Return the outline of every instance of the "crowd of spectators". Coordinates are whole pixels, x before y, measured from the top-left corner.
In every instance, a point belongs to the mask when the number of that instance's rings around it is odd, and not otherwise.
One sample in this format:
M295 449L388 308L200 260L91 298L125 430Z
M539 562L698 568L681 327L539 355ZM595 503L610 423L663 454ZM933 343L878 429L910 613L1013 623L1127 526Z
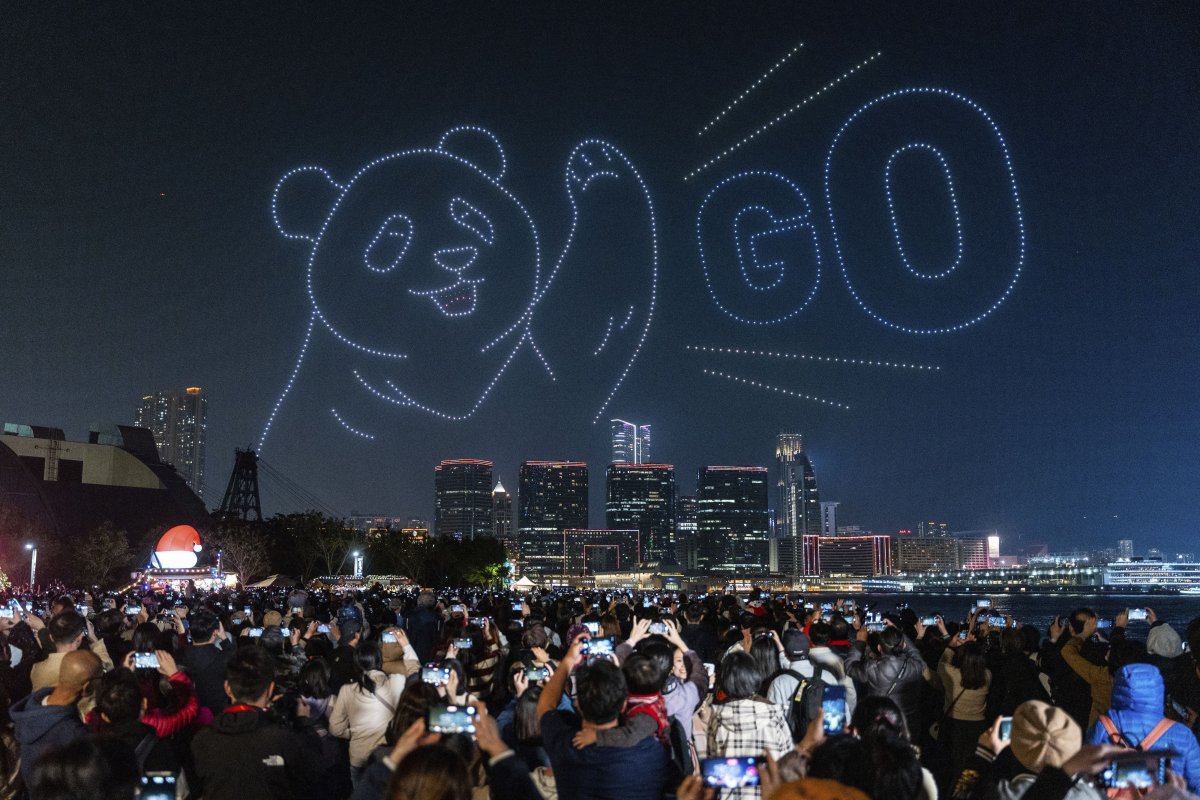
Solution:
M928 609L855 607L852 599L807 603L799 595L547 591L403 590L376 586L365 589L259 589L241 592L153 591L146 587L124 595L63 591L48 596L17 593L0 602L0 799L64 800L320 798L366 800L790 800L794 798L861 800L1093 800L1149 797L1166 800L1200 795L1200 746L1198 738L1200 618L1177 630L1150 610L1122 611L1107 625L1087 607L1058 618L1044 632L978 608L961 617Z

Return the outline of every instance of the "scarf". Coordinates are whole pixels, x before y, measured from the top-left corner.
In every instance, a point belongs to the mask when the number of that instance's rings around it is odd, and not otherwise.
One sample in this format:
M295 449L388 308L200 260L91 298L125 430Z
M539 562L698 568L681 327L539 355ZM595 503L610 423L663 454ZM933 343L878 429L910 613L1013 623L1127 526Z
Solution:
M668 747L670 745L668 733L669 721L664 700L660 692L652 695L629 695L625 711L626 722L639 714L648 714L655 720L657 727L655 735L661 744Z

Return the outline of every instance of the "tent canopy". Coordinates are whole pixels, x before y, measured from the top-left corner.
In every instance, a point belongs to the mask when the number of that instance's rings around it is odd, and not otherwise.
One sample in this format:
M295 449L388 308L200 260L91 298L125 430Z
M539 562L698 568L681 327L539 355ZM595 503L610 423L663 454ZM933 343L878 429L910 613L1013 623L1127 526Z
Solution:
M257 582L249 584L247 588L292 587L299 585L297 581L289 577L276 574Z

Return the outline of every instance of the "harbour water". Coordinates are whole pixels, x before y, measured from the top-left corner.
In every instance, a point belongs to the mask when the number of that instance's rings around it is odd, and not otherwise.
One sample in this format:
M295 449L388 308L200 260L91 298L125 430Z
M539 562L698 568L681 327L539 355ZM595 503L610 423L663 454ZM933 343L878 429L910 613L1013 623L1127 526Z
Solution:
M1033 624L1044 633L1056 615L1066 617L1074 608L1089 607L1102 618L1111 618L1126 608L1147 607L1153 609L1159 619L1166 620L1184 637L1188 622L1200 616L1200 596L1166 595L1108 594L1055 592L1042 594L1024 593L976 594L918 593L838 595L880 611L895 609L898 603L907 603L920 617L940 614L946 619L963 620L978 599L989 598L995 615L1011 615L1018 624ZM1132 622L1128 633L1135 638L1143 638L1149 626L1144 622ZM821 602L834 600L834 595L806 595L806 600L819 598Z

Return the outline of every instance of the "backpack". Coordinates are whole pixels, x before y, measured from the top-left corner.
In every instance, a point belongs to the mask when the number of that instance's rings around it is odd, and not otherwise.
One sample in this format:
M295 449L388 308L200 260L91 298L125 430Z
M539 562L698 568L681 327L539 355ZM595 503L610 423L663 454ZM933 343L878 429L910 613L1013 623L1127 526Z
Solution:
M811 661L814 669L813 678L807 678L792 669L779 670L769 681L769 685L779 678L785 675L795 678L798 682L790 703L785 713L794 743L803 739L811 722L816 719L820 714L824 691L827 684L822 678L823 669L821 665Z
M1137 745L1131 745L1110 717L1106 715L1101 715L1098 720L1105 730L1112 745L1123 747L1126 751L1149 751L1176 723L1169 719L1164 718L1157 723ZM1112 800L1125 800L1135 797L1127 787L1107 787L1107 796Z
M691 742L682 724L675 717L670 717L666 733L669 745L668 752L669 763L667 784L664 790L664 800L675 798L679 786L684 779L698 771L698 762Z

